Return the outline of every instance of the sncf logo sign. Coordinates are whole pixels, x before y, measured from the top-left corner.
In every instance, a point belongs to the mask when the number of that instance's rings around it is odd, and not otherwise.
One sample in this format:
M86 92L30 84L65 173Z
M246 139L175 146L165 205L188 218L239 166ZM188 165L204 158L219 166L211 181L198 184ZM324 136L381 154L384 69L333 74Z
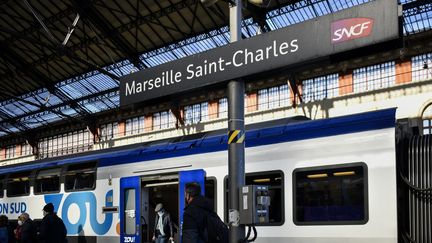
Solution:
M370 35L372 31L374 20L369 18L352 18L346 19L336 21L331 24L331 30L332 34L331 36L332 40L332 44L335 44L359 38L365 37Z

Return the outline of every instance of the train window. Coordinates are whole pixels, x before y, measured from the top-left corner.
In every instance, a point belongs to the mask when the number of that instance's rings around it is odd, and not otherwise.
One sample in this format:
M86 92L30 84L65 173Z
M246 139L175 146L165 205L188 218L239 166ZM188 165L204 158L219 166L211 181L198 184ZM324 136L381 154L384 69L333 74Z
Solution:
M4 176L0 176L0 197L1 199L4 195L4 186L3 182L4 180Z
M37 194L52 193L59 192L60 190L60 176L61 168L51 168L53 169L40 170L37 174L34 185L34 193Z
M352 164L295 169L293 173L293 185L294 223L298 225L321 225L344 224L364 224L368 221L367 186L367 166L363 163Z
M217 211L217 197L216 178L214 177L206 177L205 184L205 197L214 205L211 205L216 213Z
M124 198L125 202L124 225L124 233L130 235L135 234L136 232L135 221L136 201L135 194L135 189L131 188L132 189L126 189L125 191Z
M67 170L65 177L65 191L91 190L95 189L96 175L96 162L92 162L90 163L70 165Z
M10 197L22 196L29 195L30 191L30 179L29 181L30 176L30 172L21 172L19 173L11 174L7 182L7 196Z
M273 226L282 225L285 219L284 216L284 175L282 171L266 171L264 172L246 173L245 178L245 185L265 185L269 186L270 196L269 217L269 223L256 224L259 226ZM228 215L228 197L229 193L228 186L228 177L225 177L224 183L225 187L225 220L227 223Z

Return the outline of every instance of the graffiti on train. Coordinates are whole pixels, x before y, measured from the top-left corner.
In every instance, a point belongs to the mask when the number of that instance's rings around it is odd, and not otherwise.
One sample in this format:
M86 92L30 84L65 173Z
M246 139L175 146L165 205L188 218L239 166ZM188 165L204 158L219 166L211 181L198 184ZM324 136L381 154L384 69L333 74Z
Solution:
M135 238L134 236L130 237L124 237L123 242L126 243L134 243L136 239Z
M45 199L45 203L53 202L54 207L61 209L61 216L67 229L68 234L79 234L82 230L83 226L87 223L87 217L90 221L90 225L96 235L104 235L109 231L112 224L113 218L113 214L105 214L105 218L103 222L99 224L97 217L98 213L97 206L97 201L96 197L93 192L78 192L76 193L72 193L66 196L62 204L61 203L64 195L62 194L46 195L44 199ZM80 211L72 213L76 216L79 212L78 220L71 220L68 216L68 212L73 204L74 208L78 207ZM106 193L105 199L105 206L110 207L112 206L113 191L111 190ZM88 205L88 211L86 205ZM89 217L86 215L89 214Z

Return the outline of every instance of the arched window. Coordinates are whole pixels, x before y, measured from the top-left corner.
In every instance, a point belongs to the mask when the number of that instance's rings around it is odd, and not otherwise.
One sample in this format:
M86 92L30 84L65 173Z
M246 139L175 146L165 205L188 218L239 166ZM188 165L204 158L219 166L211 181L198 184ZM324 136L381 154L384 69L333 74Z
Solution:
M429 104L427 108L424 111L422 115L423 125L423 135L432 134L432 104Z

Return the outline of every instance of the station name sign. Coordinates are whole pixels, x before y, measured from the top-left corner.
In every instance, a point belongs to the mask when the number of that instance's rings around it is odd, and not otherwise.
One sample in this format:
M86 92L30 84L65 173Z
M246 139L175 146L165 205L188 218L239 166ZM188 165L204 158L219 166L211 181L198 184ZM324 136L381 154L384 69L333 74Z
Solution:
M194 89L230 80L276 69L282 68L334 54L394 39L399 38L398 7L397 0L377 0L301 23L233 43L201 53L127 75L122 77L120 83L120 102L122 106Z

